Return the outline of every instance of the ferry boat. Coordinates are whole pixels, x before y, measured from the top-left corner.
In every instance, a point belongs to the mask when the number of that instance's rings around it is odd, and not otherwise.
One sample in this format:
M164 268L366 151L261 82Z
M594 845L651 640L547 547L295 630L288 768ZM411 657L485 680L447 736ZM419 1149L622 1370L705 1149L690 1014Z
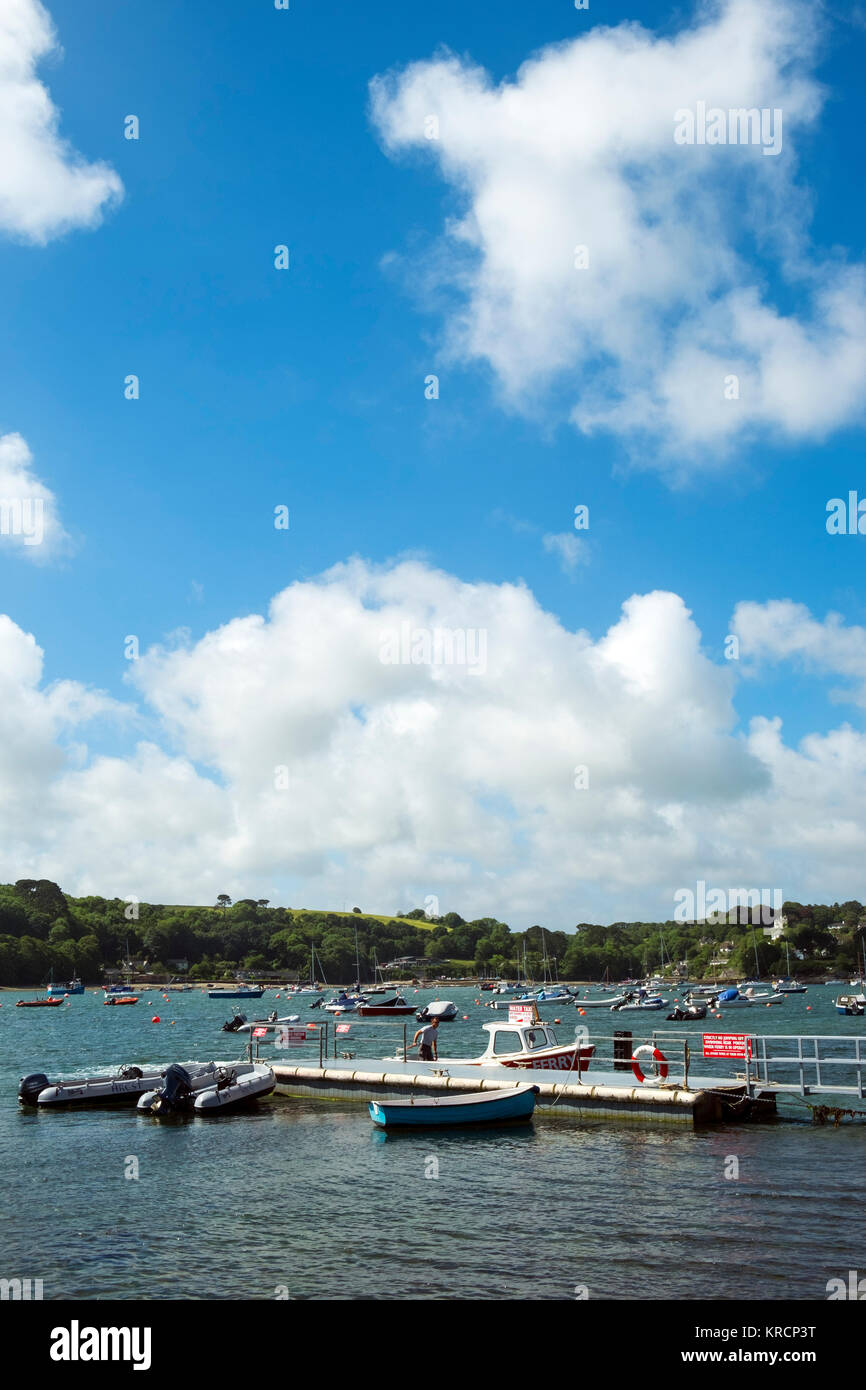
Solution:
M429 1068L448 1066L470 1065L566 1071L577 1070L579 1057L579 1071L585 1072L595 1051L595 1044L578 1043L577 1039L569 1043L560 1043L552 1027L542 1022L524 1024L491 1022L481 1026L489 1036L485 1053L475 1058L440 1058L434 1062L418 1062L419 1066Z

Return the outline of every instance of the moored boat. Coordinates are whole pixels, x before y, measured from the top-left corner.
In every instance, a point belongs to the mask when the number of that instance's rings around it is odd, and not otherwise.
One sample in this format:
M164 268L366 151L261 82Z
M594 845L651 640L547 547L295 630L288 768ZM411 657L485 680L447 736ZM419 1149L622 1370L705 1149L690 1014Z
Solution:
M16 1004L17 1008L57 1007L64 1003L64 997L45 997L32 1000L18 1000Z
M167 1066L141 1068L133 1065L121 1067L115 1075L99 1075L52 1082L45 1074L34 1073L22 1078L19 1084L18 1099L22 1105L56 1108L70 1106L134 1103L141 1095L159 1085L167 1072ZM194 1085L213 1085L217 1064L212 1062L207 1064L186 1064Z
M104 999L104 1006L132 1005L139 1003L137 995L111 995Z
M707 1003L685 1003L675 1007L673 1012L667 1015L667 1021L695 1021L705 1019L707 1014Z
M415 1012L415 1006L407 1003L403 997L399 995L390 1000L383 1000L374 1004L363 1002L358 1004L356 1011L360 1017L387 1016L400 1016L409 1015Z
M866 993L840 995L835 1001L836 1014L859 1017L863 1016L866 1009Z
M663 1007L667 1007L670 1001L658 995L649 995L643 987L636 991L626 995L622 1002L616 1002L609 1005L610 1011L620 1012L637 1011L660 1011Z
M572 1004L573 995L565 987L553 986L548 988L540 988L514 997L507 1003L530 1003L551 1005L564 1004ZM496 1007L506 1007L505 1003L498 1003Z
M408 1100L369 1102L369 1112L374 1124L382 1128L400 1127L447 1126L492 1123L529 1119L534 1111L538 1088L530 1084L503 1090L442 1097L414 1097Z
M322 1006L325 1011L338 1015L348 1012L356 1012L361 1004L365 1002L365 997L356 995L349 995L344 990Z
M176 1064L167 1068L161 1088L148 1091L139 1098L137 1108L140 1112L158 1116L164 1116L189 1113L204 1114L222 1113L247 1104L272 1092L275 1085L275 1078L270 1066L257 1062L220 1065L206 1085L196 1085L197 1078L187 1068Z
M83 983L78 978L74 978L64 983L55 983L52 978L47 987L47 994L53 997L69 995L83 995L85 991Z
M485 1053L473 1058L450 1057L430 1062L413 1063L420 1068L438 1068L450 1066L496 1066L563 1071L586 1071L595 1049L594 1045L581 1042L559 1043L552 1026L537 1021L530 1023L485 1023L482 1027L489 1037ZM585 1036L583 1029L577 1031Z
M452 1001L433 1001L416 1012L416 1019L420 1022L428 1022L435 1018L442 1022L454 1020L458 1014L457 1005Z
M240 998L261 998L264 993L264 988L258 988L246 986L239 986L235 988L221 989L217 988L208 991L208 998L223 998L227 999Z

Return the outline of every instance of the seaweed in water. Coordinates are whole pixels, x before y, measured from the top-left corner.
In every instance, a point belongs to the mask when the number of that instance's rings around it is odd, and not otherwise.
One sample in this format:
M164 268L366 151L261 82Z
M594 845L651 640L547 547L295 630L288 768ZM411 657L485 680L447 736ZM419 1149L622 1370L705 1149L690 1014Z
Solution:
M832 1116L834 1127L838 1127L843 1116L854 1118L866 1119L866 1111L825 1105L809 1105L812 1115L812 1123L818 1125L825 1125Z

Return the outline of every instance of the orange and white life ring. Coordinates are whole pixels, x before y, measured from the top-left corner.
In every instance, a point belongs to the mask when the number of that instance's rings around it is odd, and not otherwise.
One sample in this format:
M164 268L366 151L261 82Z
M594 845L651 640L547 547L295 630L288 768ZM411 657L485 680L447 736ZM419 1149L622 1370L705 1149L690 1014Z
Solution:
M632 1055L632 1068L636 1078L642 1084L646 1079L640 1068L638 1061L639 1055L649 1053L655 1062L659 1063L657 1077L661 1080L666 1079L668 1074L667 1060L661 1050L647 1044L638 1047Z

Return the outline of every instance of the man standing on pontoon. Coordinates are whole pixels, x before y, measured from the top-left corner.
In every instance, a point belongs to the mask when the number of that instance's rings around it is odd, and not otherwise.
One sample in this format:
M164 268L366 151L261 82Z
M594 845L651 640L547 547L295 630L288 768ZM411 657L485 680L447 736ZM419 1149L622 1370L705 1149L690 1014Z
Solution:
M438 1059L437 1033L439 1024L439 1019L434 1017L431 1021L419 1030L414 1036L412 1046L414 1047L418 1044L420 1038L419 1059L429 1061Z

